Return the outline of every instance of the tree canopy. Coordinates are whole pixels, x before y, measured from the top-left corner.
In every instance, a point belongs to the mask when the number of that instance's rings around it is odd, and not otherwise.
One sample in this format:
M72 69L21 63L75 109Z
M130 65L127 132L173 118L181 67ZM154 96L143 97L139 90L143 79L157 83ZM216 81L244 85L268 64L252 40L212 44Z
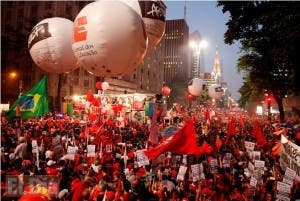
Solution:
M297 47L299 43L300 11L300 3L296 2L254 1L237 2L225 1L218 1L218 6L222 6L223 13L229 12L230 16L229 20L226 24L227 30L224 36L225 43L232 44L236 41L240 41L242 54L237 63L238 70L245 72L244 85L240 88L241 98L238 103L246 104L247 99L251 100L255 95L267 92L272 94L278 105L281 121L284 117L282 100L285 96L299 93L300 85L296 82L299 75L299 57L297 54Z

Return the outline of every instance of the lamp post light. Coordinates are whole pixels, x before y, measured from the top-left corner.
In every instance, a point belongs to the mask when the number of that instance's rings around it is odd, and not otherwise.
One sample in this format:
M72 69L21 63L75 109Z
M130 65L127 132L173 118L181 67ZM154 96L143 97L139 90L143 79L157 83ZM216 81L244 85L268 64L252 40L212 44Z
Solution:
M17 72L13 71L12 71L8 73L9 79L12 80L18 79L19 75ZM19 79L18 84L18 90L19 88L18 93L18 98L20 98L22 94L23 82L23 80L21 79Z
M200 63L200 59L201 49L202 49L206 48L208 44L207 41L203 40L199 41L193 41L195 40L191 41L190 42L190 47L192 48L193 52L192 51L193 67L193 76L194 78L198 78L200 75L200 67L201 67Z

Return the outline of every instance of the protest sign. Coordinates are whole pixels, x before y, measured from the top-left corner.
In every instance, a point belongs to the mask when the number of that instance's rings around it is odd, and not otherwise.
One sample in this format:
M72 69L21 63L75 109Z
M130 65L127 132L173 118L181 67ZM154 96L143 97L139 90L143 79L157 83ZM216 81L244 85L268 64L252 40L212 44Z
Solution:
M282 144L282 152L280 158L280 166L284 169L289 168L295 171L296 173L296 177L295 177L299 182L300 180L300 147L288 140L287 141L287 142Z
M88 145L87 148L87 157L95 157L95 153L96 145Z
M37 153L38 151L38 145L36 140L32 140L32 153Z
M217 173L218 173L218 163L217 159L212 159L210 162L211 173L214 173L212 174Z
M149 165L150 163L148 158L144 153L144 151L147 149L142 149L144 150L140 150L136 151L137 161L138 167L143 167L141 166Z
M246 150L253 151L255 147L255 143L247 141L243 142L245 143L245 146Z
M201 164L193 164L195 165L191 165L192 175L192 179L194 182L200 180L200 169L199 165Z
M184 181L185 177L185 172L186 174L187 167L183 166L180 166L179 171L177 176L177 180L181 180Z
M265 166L265 161L255 160L254 163L256 165L253 165L257 168L264 168Z
M277 184L277 189L279 192L288 193L289 195L290 192L290 188L292 187L288 184L278 181Z
M68 146L67 153L67 154L65 158L70 160L74 160L77 149L77 147L73 146Z
M257 183L257 179L256 179L253 177L251 177L250 182L250 186L256 187Z

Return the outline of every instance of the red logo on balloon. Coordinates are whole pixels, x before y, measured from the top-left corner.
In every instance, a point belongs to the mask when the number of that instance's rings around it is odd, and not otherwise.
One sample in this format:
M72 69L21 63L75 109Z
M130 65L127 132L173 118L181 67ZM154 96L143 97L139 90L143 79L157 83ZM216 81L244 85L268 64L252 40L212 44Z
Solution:
M78 18L76 22L76 26L74 28L74 34L73 39L74 37L74 42L77 42L86 40L87 34L87 30L86 30L84 25L88 24L87 23L87 21L86 16L81 16L83 17Z

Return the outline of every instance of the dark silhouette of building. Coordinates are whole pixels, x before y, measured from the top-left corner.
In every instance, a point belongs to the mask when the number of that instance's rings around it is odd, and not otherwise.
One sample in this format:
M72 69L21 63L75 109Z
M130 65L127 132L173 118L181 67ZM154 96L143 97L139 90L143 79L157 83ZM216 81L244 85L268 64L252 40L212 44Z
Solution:
M187 78L189 69L188 66L188 58L189 50L188 52L189 29L188 25L184 19L177 19L173 20L166 20L165 43L165 49L164 72L164 81L169 84L172 80L172 79L180 77L181 78Z

